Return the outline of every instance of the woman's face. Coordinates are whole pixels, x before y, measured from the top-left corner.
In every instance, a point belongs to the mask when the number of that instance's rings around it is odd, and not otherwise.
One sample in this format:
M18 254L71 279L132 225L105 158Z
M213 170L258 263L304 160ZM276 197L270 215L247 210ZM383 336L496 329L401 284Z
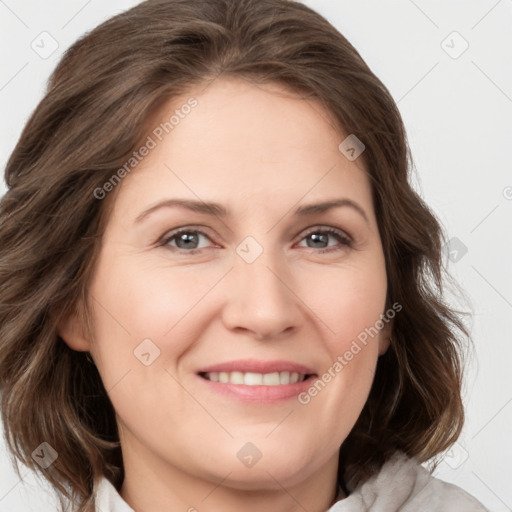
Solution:
M125 464L133 461L157 475L170 469L236 488L251 489L295 485L324 468L336 469L339 448L354 425L369 394L378 357L388 346L388 332L368 335L384 314L387 284L384 257L372 202L371 187L360 158L350 161L337 147L347 137L332 127L321 105L294 97L277 86L258 87L238 79L219 79L202 91L198 89L163 108L148 134L155 144L122 181L104 237L98 264L90 288L95 340L68 335L67 340L75 349L90 350L117 414ZM310 207L345 200L341 207ZM182 108L192 95L198 103L191 108ZM163 125L178 110L173 124Z

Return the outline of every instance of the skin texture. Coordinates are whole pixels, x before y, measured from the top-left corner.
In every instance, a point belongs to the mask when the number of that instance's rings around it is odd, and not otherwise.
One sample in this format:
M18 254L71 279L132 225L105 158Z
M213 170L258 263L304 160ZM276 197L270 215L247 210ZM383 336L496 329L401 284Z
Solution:
M337 148L344 138L318 103L301 99L277 85L257 86L241 79L221 78L165 105L155 118L150 131L193 96L199 102L120 184L90 289L95 339L87 339L73 316L59 331L70 347L91 352L117 414L126 474L120 494L135 511L155 512L160 510L237 511L323 511L331 505L335 495L339 448L355 423L368 397L378 357L389 347L387 325L305 406L294 397L271 403L236 399L217 393L196 373L205 366L238 359L285 360L309 366L319 375L328 370L364 329L374 325L384 312L387 284L384 257L371 197L371 186L360 158L350 162ZM136 224L135 219L154 204L169 197L218 202L231 210L231 216L224 218L175 207L158 209ZM301 218L292 216L297 206L347 197L364 208L368 221L354 209L347 206ZM179 246L177 237L159 246L159 241L181 227L203 231L195 242ZM133 354L144 339L150 339L161 353L148 367ZM236 252L237 247L250 235L264 251L250 264ZM251 468L244 465L236 454L250 441L263 456ZM351 247L330 234L323 245L310 237L329 226L352 238ZM253 255L256 246L244 246ZM319 252L327 245L331 252Z

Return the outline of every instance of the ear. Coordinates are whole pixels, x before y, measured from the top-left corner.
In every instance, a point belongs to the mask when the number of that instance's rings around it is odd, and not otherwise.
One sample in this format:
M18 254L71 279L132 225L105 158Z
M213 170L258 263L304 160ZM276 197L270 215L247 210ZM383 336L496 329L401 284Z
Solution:
M72 312L65 317L59 324L57 330L58 334L71 349L78 351L90 351L90 341L86 338L82 324L78 314L76 312Z
M391 336L392 328L392 322L384 322L385 324L381 330L379 334L379 356L383 355L388 349L390 345Z

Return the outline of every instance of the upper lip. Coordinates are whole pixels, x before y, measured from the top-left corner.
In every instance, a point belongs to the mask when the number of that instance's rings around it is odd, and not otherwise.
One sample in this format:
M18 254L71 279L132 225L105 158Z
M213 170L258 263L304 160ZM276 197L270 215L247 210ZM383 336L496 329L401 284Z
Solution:
M283 360L264 361L253 359L246 359L242 360L237 360L210 365L199 370L198 373L225 372L233 372L238 371L243 373L250 372L264 374L278 372L295 372L301 374L308 375L316 373L312 369L300 364L289 361Z

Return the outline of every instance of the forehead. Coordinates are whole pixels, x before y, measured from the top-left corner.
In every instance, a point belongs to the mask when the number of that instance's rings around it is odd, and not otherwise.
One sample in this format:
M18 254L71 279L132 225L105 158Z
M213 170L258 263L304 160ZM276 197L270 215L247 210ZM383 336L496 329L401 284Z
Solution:
M349 161L337 148L346 136L337 128L331 115L316 101L305 99L277 84L256 85L239 78L224 78L198 87L162 105L147 124L147 135L154 143L149 153L123 181L119 199L121 206L133 209L142 208L149 202L168 195L215 201L239 207L279 205L283 207L298 204L302 198L312 201L328 197L352 196L371 210L371 191L362 160Z

